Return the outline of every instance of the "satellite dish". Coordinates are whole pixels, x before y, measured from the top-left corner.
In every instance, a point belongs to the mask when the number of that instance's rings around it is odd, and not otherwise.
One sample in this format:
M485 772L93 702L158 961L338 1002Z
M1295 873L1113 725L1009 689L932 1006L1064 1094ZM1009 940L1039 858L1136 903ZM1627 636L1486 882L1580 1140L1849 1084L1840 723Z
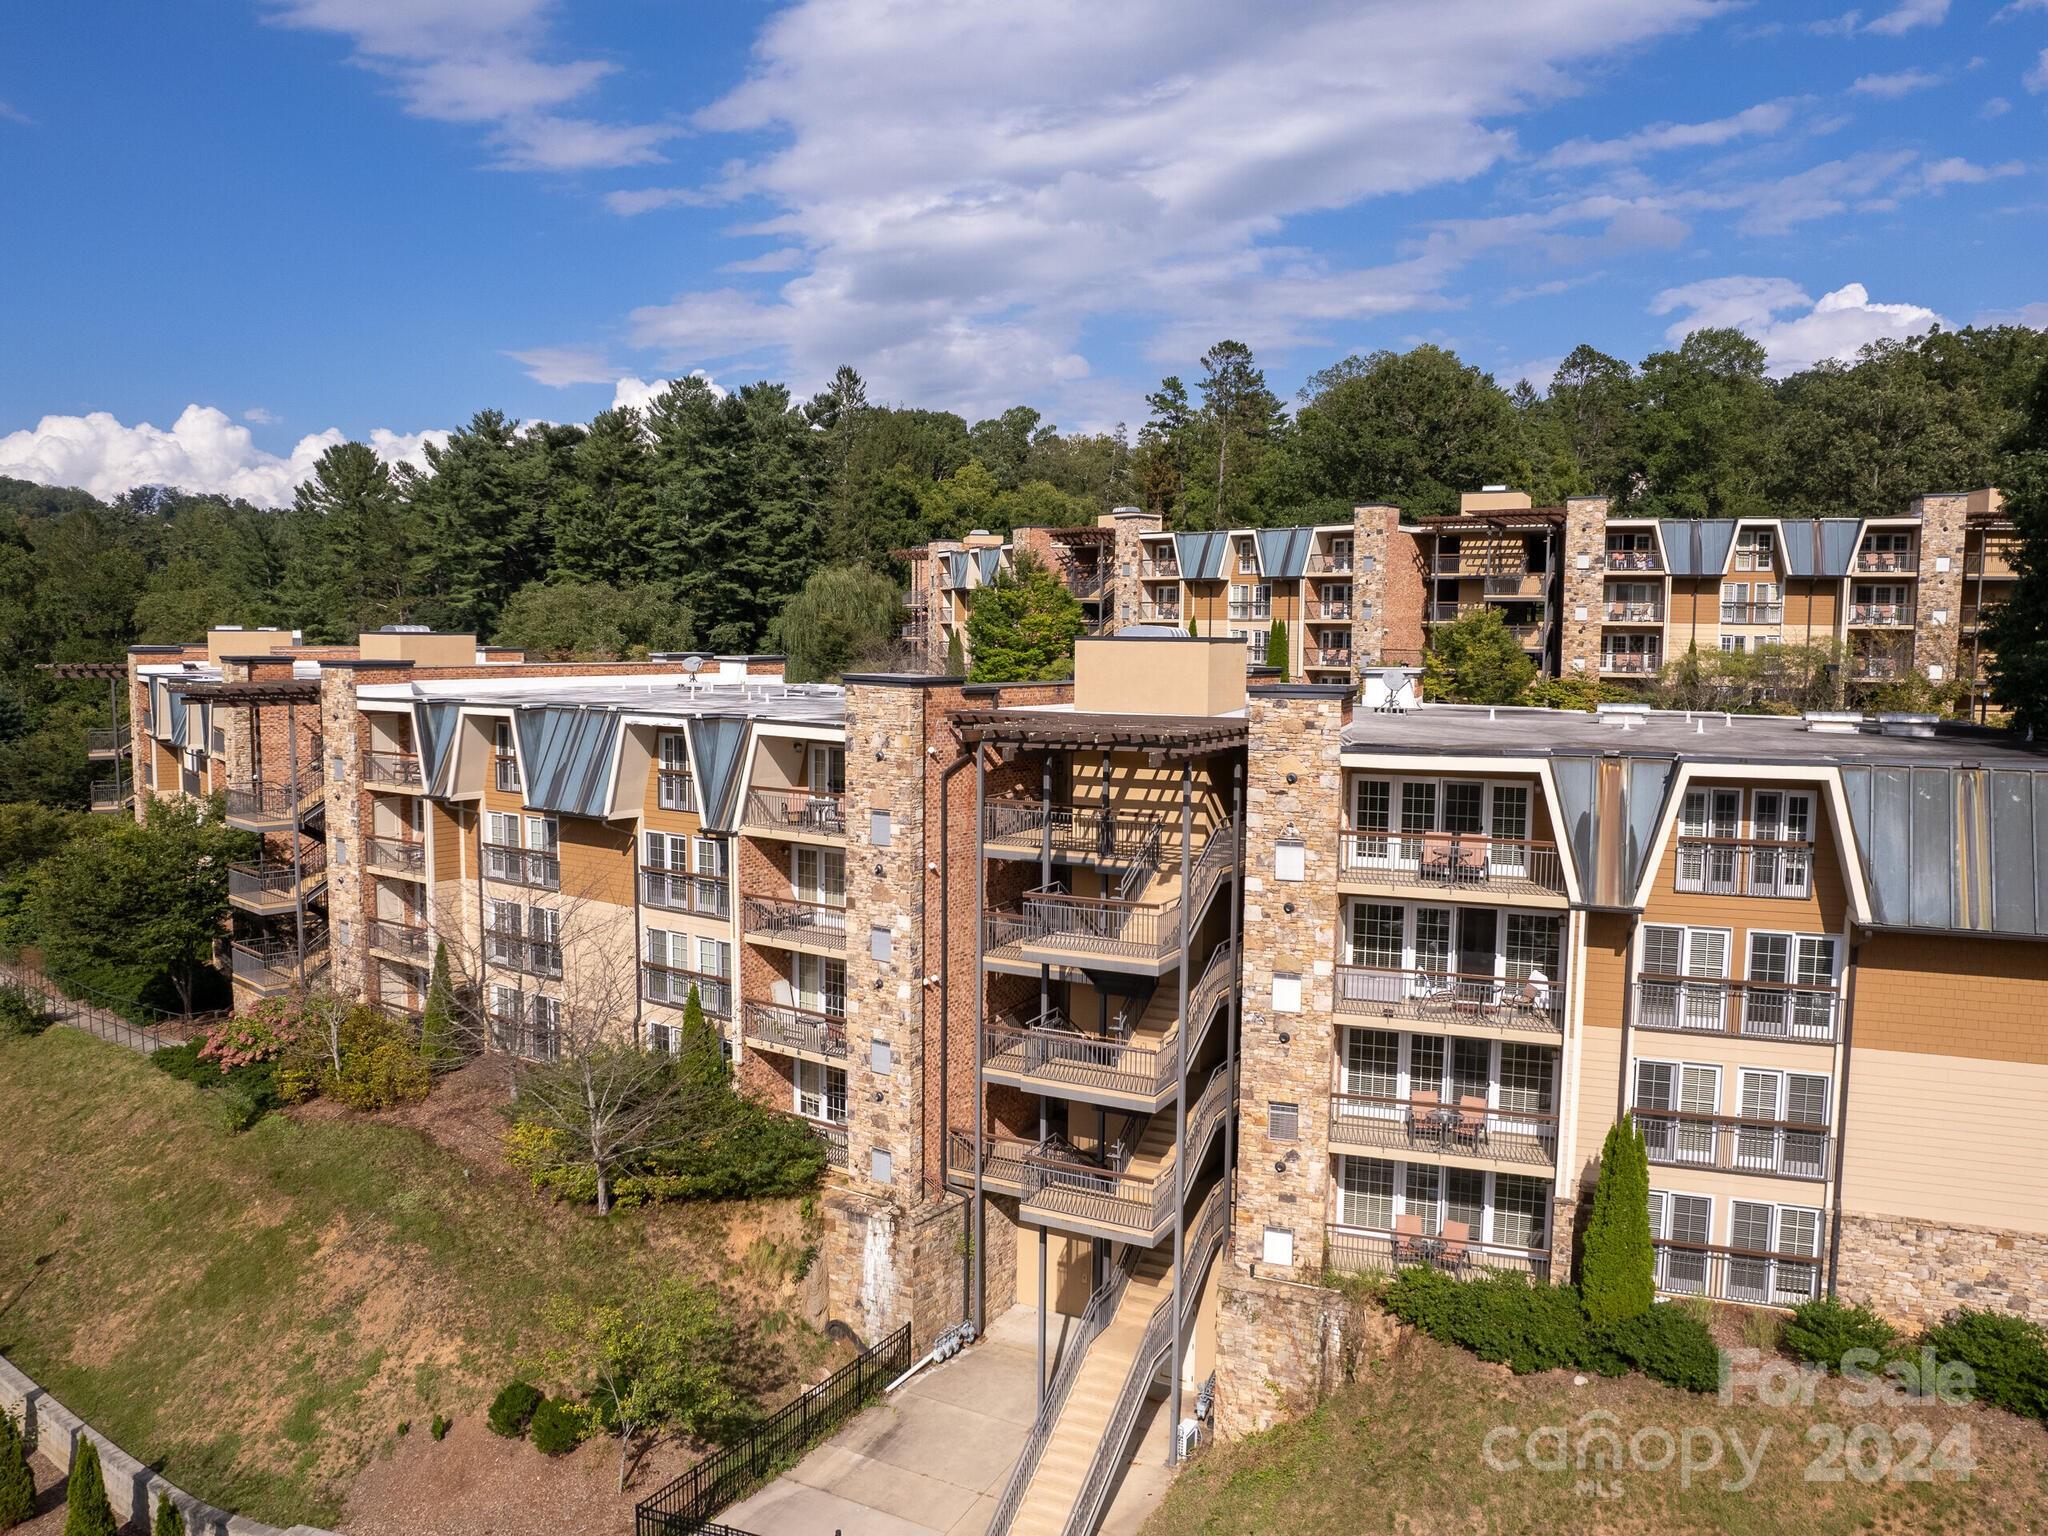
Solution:
M682 666L686 673L693 677L699 673L704 665L702 657L695 655L685 656L682 662Z

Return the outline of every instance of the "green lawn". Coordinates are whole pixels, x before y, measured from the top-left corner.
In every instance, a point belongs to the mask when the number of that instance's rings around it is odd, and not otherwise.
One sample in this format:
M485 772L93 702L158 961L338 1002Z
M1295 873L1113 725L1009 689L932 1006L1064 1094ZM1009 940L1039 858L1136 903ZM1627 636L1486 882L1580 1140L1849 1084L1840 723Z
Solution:
M64 1028L0 1046L0 1350L86 1419L197 1495L277 1524L334 1521L350 1475L394 1436L398 1420L474 1411L540 1346L539 1304L558 1292L598 1298L659 1270L718 1282L750 1328L747 1385L774 1399L826 1352L822 1339L792 1321L788 1257L801 1248L794 1205L625 1213L611 1222L553 1207L489 1166L471 1167L409 1128L352 1117L273 1115L239 1137L222 1132L201 1093L156 1071L130 1052ZM733 1215L780 1240L734 1258L725 1225Z
M2021 1533L2048 1530L2048 1434L2041 1426L1986 1407L1847 1408L1838 1402L1839 1382L1823 1385L1811 1406L1764 1407L1749 1393L1728 1407L1636 1376L1576 1386L1571 1372L1516 1378L1457 1349L1410 1334L1311 1414L1260 1435L1207 1450L1189 1466L1145 1529L1145 1536L1347 1536L1376 1532L1575 1533L1724 1533L1728 1536L1837 1536L1853 1532ZM1748 1487L1723 1488L1724 1478L1741 1476L1733 1457L1682 1486L1678 1465L1660 1471L1537 1470L1526 1465L1528 1431L1555 1424L1572 1433L1573 1462L1585 1414L1610 1412L1623 1443L1647 1428L1734 1430L1752 1451L1771 1430ZM1832 1421L1846 1433L1868 1422L1860 1469L1881 1474L1883 1450L1899 1461L1919 1442L1916 1420L1937 1444L1958 1425L1968 1429L1977 1465L1969 1479L1807 1481L1826 1448L1805 1438L1814 1425ZM1488 1432L1501 1424L1515 1429L1493 1443L1495 1468L1487 1462ZM1663 1447L1654 1436L1641 1441L1644 1460L1658 1462ZM1538 1442L1537 1457L1551 1460L1550 1442Z

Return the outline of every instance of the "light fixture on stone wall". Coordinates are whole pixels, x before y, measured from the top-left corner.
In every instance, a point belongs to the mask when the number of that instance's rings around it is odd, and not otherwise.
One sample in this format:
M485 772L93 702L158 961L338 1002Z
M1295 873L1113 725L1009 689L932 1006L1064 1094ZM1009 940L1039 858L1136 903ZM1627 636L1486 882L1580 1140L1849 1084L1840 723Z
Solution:
M1285 1030L1278 1033L1278 1042L1283 1045L1291 1044L1291 1034Z
M884 878L886 872L884 866L877 864L874 868L873 873L874 877L878 879Z

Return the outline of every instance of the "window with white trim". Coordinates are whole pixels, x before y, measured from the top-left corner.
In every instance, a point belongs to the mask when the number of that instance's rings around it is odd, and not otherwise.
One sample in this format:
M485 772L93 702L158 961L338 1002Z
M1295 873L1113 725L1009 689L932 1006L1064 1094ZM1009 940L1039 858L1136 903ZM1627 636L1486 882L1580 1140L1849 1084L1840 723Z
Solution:
M806 1118L836 1124L847 1124L847 1080L845 1070L800 1059L795 1062L794 1093L794 1109L797 1114Z

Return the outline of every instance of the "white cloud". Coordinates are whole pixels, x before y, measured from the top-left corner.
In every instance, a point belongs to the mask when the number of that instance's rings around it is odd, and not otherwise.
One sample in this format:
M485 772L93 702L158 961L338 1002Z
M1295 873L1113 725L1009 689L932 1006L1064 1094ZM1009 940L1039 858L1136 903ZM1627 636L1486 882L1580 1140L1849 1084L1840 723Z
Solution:
M1917 68L1886 74L1869 74L1857 78L1850 88L1851 92L1884 100L1893 100L1944 83L1941 75Z
M1959 157L1950 157L1923 165L1920 173L1923 187L1932 193L1952 185L1978 185L1992 180L2024 174L2026 168L2023 162L2014 160L1988 166L1974 163Z
M2048 330L2048 301L2038 301L2007 310L1990 310L1981 312L1973 322L1979 326L2018 325L2040 330Z
M2048 11L2048 0L2011 0L1992 17L1995 22L2005 22L2016 18L2026 12L2036 10Z
M32 120L25 114L5 100L0 100L0 121L7 121L22 125L30 125Z
M579 384L612 383L617 377L617 371L598 351L576 347L540 347L531 349L509 351L505 354L521 364L530 378L543 385L556 388Z
M1665 290L1652 301L1650 312L1656 315L1679 314L1680 318L1667 328L1666 338L1675 344L1691 331L1712 327L1738 327L1766 348L1771 373L1782 376L1826 359L1852 360L1862 346L1877 339L1915 336L1942 322L1938 313L1918 305L1873 303L1864 285L1852 282L1814 301L1790 279L1734 276L1706 280Z
M1896 8L1872 20L1863 30L1877 35L1897 36L1920 27L1938 25L1945 20L1951 0L1904 0Z
M656 147L681 131L675 124L610 124L562 114L561 109L583 98L616 69L610 62L590 59L552 61L544 58L550 0L268 0L270 18L281 24L341 34L353 43L356 63L391 81L409 113L437 121L484 126L500 169L568 172L650 164L662 159Z
M1775 101L1754 106L1733 115L1701 123L1659 123L1622 137L1607 140L1575 139L1558 146L1542 158L1541 164L1547 168L1562 169L1627 163L1653 153L1690 148L1719 146L1741 137L1778 133L1793 119L1793 102Z
M191 491L240 497L262 506L285 506L325 449L347 440L337 428L302 437L287 456L273 455L255 447L250 431L214 407L188 405L168 430L143 422L127 427L109 413L97 412L84 416L45 416L35 427L0 436L0 472L43 484L79 487L106 499L143 484L163 484ZM398 434L380 428L371 434L370 444L388 462L422 463L425 441L446 441L446 432Z
M674 381L667 379L648 381L635 377L625 377L617 380L611 408L616 409L628 407L644 410L657 398L671 387ZM704 370L695 370L691 376L702 379L709 385L714 397L723 398L727 392Z
M724 263L718 270L727 274L771 273L791 270L801 265L804 257L803 250L795 247L781 247L751 258Z
M242 419L255 425L273 425L282 420L279 416L264 407L252 407L242 412Z
M2011 110L2011 101L2002 97L1993 97L1986 100L1980 108L1977 115L1986 120L1995 119L2004 115Z
M1441 305L1462 251L1442 240L1376 266L1341 266L1284 241L1286 220L1475 177L1515 152L1507 121L1582 88L1591 64L1719 14L1707 0L1564 0L1508 8L1483 0L1355 6L1330 1L1276 11L1248 30L1239 6L1144 0L1107 8L1074 0L992 0L966 8L939 0L799 0L766 22L746 82L697 117L695 127L772 146L700 188L650 187L608 199L619 213L745 197L772 210L746 230L806 253L780 285L697 288L633 311L629 336L675 368L764 356L804 388L847 360L862 368L876 398L915 398L975 412L1056 396L1063 421L1135 407L1131 384L1094 377L1080 348L1091 322L1105 314L1136 319L1154 357L1232 334L1263 350L1364 344L1362 328L1381 315Z
M2048 48L2044 48L2040 52L2033 67L2023 78L2023 84L2030 94L2037 94L2048 90Z

